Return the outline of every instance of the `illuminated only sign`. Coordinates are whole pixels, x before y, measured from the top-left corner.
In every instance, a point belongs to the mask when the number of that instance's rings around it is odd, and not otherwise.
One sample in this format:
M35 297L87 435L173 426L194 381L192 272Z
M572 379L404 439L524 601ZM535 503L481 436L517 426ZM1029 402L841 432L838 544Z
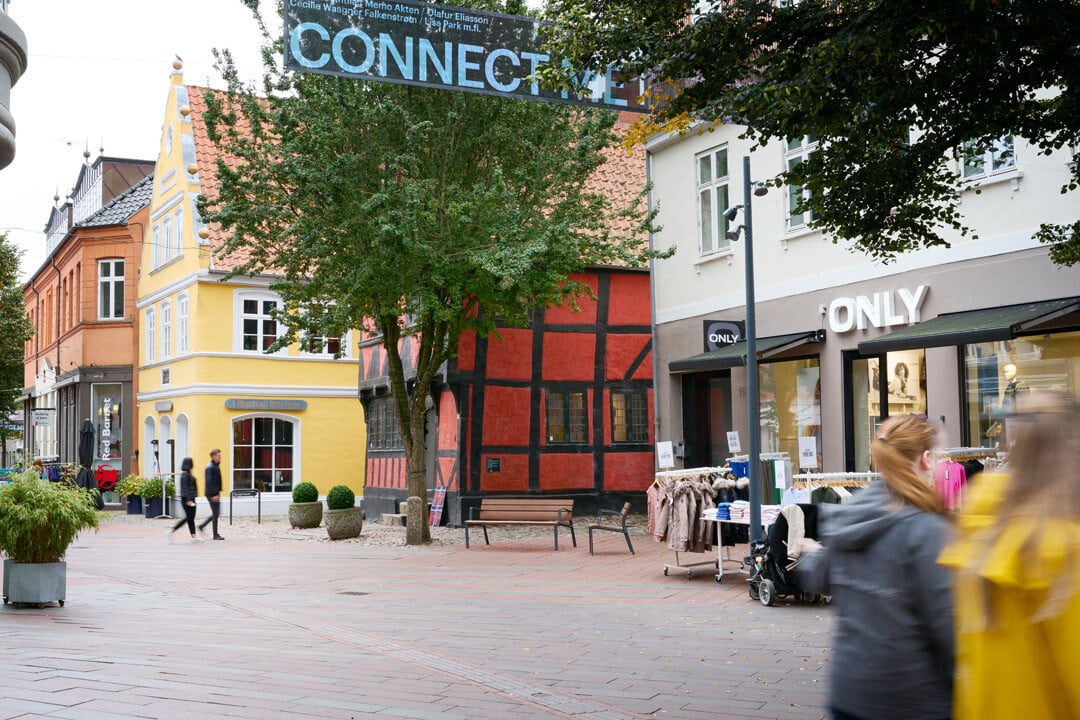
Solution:
M539 65L550 59L541 49L543 24L531 18L408 0L285 0L285 66L288 70L320 73L380 81L642 112L638 99L642 92L639 80L623 82L613 70L602 76L589 73L578 79L591 90L591 97L578 98L568 93L546 89L530 78Z

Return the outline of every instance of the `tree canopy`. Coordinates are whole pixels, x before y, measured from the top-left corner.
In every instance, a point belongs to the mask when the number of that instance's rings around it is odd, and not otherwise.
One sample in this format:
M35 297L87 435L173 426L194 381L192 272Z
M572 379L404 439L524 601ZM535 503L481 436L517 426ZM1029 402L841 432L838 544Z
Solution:
M390 380L407 458L409 494L425 497L423 420L429 387L443 363L455 355L462 332L491 333L497 319L510 324L526 325L534 308L561 302L587 291L567 276L594 264L641 264L649 254L640 234L634 240L612 234L612 216L629 212L646 228L647 218L613 206L586 183L613 141L614 114L550 104L312 74L280 74L274 55L282 45L259 22L267 45L262 89L242 86L226 52L220 56L230 93L209 95L207 117L210 138L227 155L218 163L218 191L200 202L202 217L230 232L223 251L245 260L234 274L270 273L275 279L270 287L283 297L286 331L275 348L305 336L340 337L352 327L380 335L389 360ZM415 335L416 378L406 377L398 344L405 335ZM512 13L523 9L485 2L481 8Z
M907 250L947 244L940 231L950 228L970 235L958 210L959 184L950 163L965 142L984 149L1005 135L1026 138L1042 153L1070 147L1074 159L1061 192L1080 187L1080 166L1075 154L1080 146L1080 4L1074 0L976 0L932 2L905 0L623 0L617 3L588 0L551 0L547 15L556 22L547 49L566 63L548 65L543 72L548 81L571 87L575 73L614 65L651 82L647 96L654 109L637 124L638 141L659 130L684 130L699 123L745 123L747 135L761 144L768 139L817 136L820 150L775 180L809 189L803 210L813 210L813 225L854 244L873 257L886 261ZM1080 222L1042 226L1038 234L1058 265L1080 262Z
M22 251L11 243L6 233L0 233L0 336L3 340L0 344L0 448L9 433L5 423L8 417L16 408L15 401L23 388L24 372L24 343L33 336L33 327L26 316L21 285L18 280Z

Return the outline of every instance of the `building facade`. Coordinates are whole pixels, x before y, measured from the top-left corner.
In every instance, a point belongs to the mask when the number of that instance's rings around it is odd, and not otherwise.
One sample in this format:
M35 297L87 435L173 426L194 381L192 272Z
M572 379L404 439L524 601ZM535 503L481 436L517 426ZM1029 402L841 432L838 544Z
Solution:
M36 331L24 348L23 419L26 457L66 463L76 463L80 427L87 418L93 422L95 434L94 468L104 467L121 477L132 469L137 438L134 373L136 329L135 290L143 232L147 225L153 166L149 161L102 157L82 167L70 198L52 209L46 228L47 258L23 288L24 307ZM114 494L106 493L106 501L118 502Z
M1080 209L1080 191L1061 192L1074 158L1067 150L1044 156L1024 139L1006 137L984 152L965 149L953 163L964 222L976 230L973 237L950 236L951 247L906 253L890 264L876 262L808 226L812 218L793 212L801 188L773 188L752 200L760 417L747 418L744 323L746 316L746 238L724 211L744 202L743 156L750 155L751 181L767 181L816 150L814 137L775 142L752 152L735 125L708 133L655 137L648 144L661 232L653 239L656 247L677 246L676 255L656 263L654 281L658 368L657 390L658 440L674 441L687 467L719 464L732 454L728 431L745 451L751 423L758 425L762 452L786 452L803 471L866 471L869 467L869 447L876 425L889 414L921 412L943 422L950 446L1007 451L1008 414L1018 389L1054 388L1080 396L1080 269L1054 267L1034 235L1041 223L1074 222Z
M267 354L280 329L269 313L282 302L269 288L273 277L228 276L237 262L220 251L225 238L218 229L202 224L195 204L200 194L214 192L218 152L208 138L204 119L206 88L185 85L178 62L169 87L148 221L143 243L137 305L142 330L138 338L139 414L143 474L177 472L184 457L193 457L200 486L210 450L221 449L225 496L240 490L233 506L236 514L285 513L295 483L310 481L323 493L341 483L362 494L365 431L356 396L357 359L353 338L322 338ZM340 347L344 357L333 357Z

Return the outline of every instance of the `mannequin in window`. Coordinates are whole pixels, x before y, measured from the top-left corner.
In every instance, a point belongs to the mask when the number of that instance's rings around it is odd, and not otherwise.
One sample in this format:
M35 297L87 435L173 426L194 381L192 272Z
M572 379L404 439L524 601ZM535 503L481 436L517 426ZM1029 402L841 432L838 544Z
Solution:
M1003 366L1003 373L1004 379L1007 383L1003 393L1002 407L1007 412L1012 411L1015 405L1017 395L1027 392L1029 389L1028 385L1017 377L1017 368L1015 364L1009 363Z

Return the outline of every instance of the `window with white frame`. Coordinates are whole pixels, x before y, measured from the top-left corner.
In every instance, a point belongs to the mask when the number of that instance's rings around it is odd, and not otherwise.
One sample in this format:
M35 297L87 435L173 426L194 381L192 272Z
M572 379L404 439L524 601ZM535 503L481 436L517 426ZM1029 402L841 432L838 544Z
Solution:
M184 223L183 213L183 209L179 209L174 213L172 235L172 257L179 257L182 253L182 239Z
M98 261L98 320L122 320L124 316L124 259L108 259Z
M182 293L178 296L177 303L177 355L186 354L188 350L189 318L188 311L189 298L187 293Z
M155 311L152 307L145 311L145 359L147 363L151 363L155 361L156 340L156 320Z
M963 181L972 180L1015 169L1016 161L1013 136L1007 135L996 139L987 144L982 144L973 141L965 142L961 148L961 173Z
M160 224L155 224L152 228L151 255L151 268L155 268L161 264L162 251L161 246L161 228Z
M169 217L165 217L162 223L162 235L161 239L163 244L161 255L162 262L165 263L171 260L173 256L172 251L172 219Z
M696 165L698 196L699 252L703 257L725 249L731 244L726 235L729 223L722 213L729 207L728 151L725 147L712 150L696 157Z
M810 198L810 192L800 185L788 185L787 189L788 199L788 230L804 228L813 219L812 214L809 210L798 212L799 205ZM786 169L790 170L808 159L818 146L818 137L813 135L796 138L789 138L786 142L785 158L786 162Z
M280 308L280 300L273 293L257 292L243 292L238 294L238 334L236 346L238 351L264 353L277 340L279 333L278 324L273 315L274 311Z
M256 416L236 419L232 421L232 489L254 489L264 492L290 492L293 486L295 461L294 438L297 422L289 418Z
M161 330L160 334L161 340L161 351L160 356L162 360L169 358L172 354L172 308L171 301L166 300L161 303Z
M301 349L304 354L327 356L334 356L339 354L348 357L349 334L347 331L344 337L319 335L311 331L301 333L300 343ZM330 307L323 310L324 314L329 312L334 303L330 303Z

